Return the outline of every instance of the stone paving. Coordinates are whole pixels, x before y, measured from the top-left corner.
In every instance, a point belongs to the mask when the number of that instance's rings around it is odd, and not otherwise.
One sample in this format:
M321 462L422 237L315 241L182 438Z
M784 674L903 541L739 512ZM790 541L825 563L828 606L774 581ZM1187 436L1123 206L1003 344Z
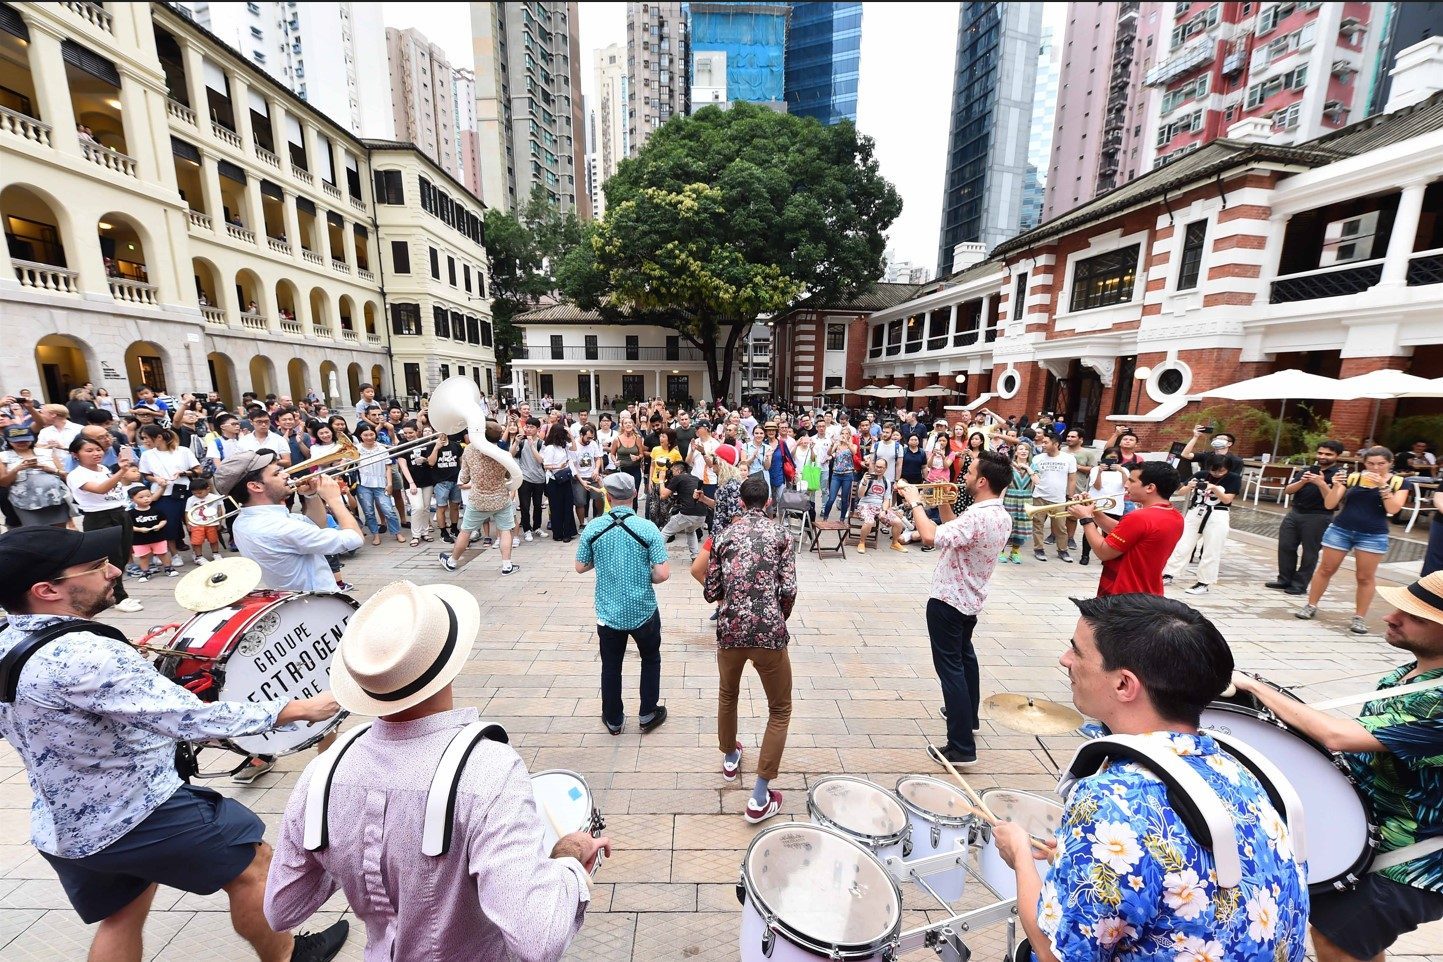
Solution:
M583 773L595 793L618 851L603 866L585 925L568 958L605 960L735 960L740 917L734 889L743 850L756 830L740 819L767 707L755 675L746 676L739 711L747 753L742 780L722 782L714 737L715 675L710 609L686 571L683 543L672 545L673 578L660 588L664 630L663 695L671 716L663 728L643 738L634 727L613 738L600 723L591 575L577 576L572 567L573 547L541 541L515 550L522 570L503 579L494 548L452 575L435 564L435 548L366 547L345 571L362 599L394 577L465 584L481 600L486 629L457 688L460 702L503 724L530 769L567 768ZM794 716L778 788L785 793L785 815L806 820L806 786L822 774L855 773L890 788L904 773L940 774L924 753L926 741L944 736L922 611L934 559L914 547L904 556L885 549L841 560L803 556L798 563L802 592L793 618ZM1233 543L1219 587L1194 602L1220 624L1242 666L1299 689L1307 700L1368 690L1376 677L1401 660L1380 636L1385 605L1375 605L1368 637L1346 633L1352 578L1340 573L1316 622L1293 619L1294 599L1258 587L1270 574L1271 544ZM1076 616L1067 596L1092 594L1099 568L1028 559L1020 566L1000 565L976 635L984 694L1021 691L1066 702L1067 678L1056 662ZM15 754L0 742L0 957L10 962L83 958L91 933L72 913L49 866L27 843L30 792ZM146 929L146 959L193 962L252 958L230 927L223 895L203 898L163 890ZM1050 790L1053 767L1038 742L983 721L975 786ZM308 754L286 758L253 786L209 783L250 805L273 830ZM180 619L167 581L132 586L146 612L106 618L136 637L150 626ZM1434 925L1401 941L1392 958L1443 962L1443 925ZM1006 929L998 924L965 935L977 959L1001 960ZM920 889L904 891L905 925L942 917ZM310 924L317 928L349 912L338 894ZM361 960L365 933L356 925L341 958ZM633 655L626 667L627 706L634 716L637 661ZM969 884L959 908L991 902L980 884ZM1076 740L1065 737L1046 740L1053 756L1062 759Z

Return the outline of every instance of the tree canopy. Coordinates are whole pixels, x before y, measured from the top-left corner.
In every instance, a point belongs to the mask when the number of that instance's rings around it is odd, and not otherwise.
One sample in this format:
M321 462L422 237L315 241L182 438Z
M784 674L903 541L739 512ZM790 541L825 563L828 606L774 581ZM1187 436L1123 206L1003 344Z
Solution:
M574 250L564 260L562 291L583 306L643 315L672 328L705 354L713 396L726 396L738 342L758 316L783 310L805 292L823 299L848 297L866 289L883 272L884 232L902 211L899 194L879 173L872 141L846 122L834 126L740 102L725 110L708 106L692 116L675 118L657 130L636 157L625 160L606 184L607 214L595 231L589 250Z

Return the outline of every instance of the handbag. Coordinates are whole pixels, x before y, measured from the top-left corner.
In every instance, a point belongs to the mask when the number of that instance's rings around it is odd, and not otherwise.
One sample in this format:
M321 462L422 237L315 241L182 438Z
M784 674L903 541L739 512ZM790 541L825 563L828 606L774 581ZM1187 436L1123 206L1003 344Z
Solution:
M802 478L806 483L809 490L815 491L821 489L821 473L820 466L814 462L809 462L802 468Z
M794 481L796 477L796 467L793 457L784 440L780 442L782 454L782 470L785 482L790 483Z

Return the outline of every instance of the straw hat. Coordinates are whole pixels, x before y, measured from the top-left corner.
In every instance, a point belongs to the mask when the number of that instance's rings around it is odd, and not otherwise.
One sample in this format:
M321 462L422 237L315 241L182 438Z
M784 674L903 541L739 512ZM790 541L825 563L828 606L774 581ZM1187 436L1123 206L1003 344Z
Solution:
M1443 624L1443 570L1434 572L1403 588L1393 587L1377 588L1378 593L1386 601L1399 610L1436 623Z
M469 591L457 585L439 584L422 586L399 580L383 588L362 605L349 622L331 668L332 693L343 709L369 717L395 714L423 702L452 682L466 663L479 629L479 605Z

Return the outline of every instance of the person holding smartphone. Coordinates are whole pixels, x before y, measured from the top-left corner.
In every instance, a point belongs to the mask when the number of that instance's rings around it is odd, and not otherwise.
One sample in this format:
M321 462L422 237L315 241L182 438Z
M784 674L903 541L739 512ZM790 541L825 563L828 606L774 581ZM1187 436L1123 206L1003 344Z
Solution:
M1265 582L1265 587L1294 595L1305 595L1316 568L1324 534L1332 520L1334 511L1325 503L1335 477L1341 469L1337 462L1344 446L1336 440L1326 440L1319 443L1314 464L1299 470L1285 488L1285 493L1293 499L1280 528L1278 548L1278 574L1275 580Z

